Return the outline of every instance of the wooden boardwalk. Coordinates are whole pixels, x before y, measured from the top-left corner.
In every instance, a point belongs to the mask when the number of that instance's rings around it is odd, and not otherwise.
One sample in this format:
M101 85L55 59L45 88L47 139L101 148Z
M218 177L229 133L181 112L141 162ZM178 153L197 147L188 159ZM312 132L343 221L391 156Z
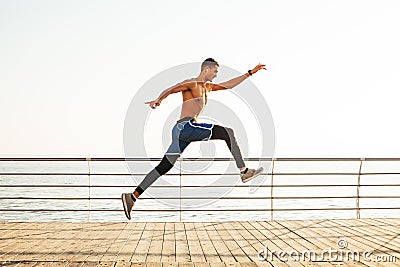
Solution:
M0 266L131 266L172 267L209 267L242 266L246 267L269 266L400 266L400 219L353 219L349 220L264 221L206 222L195 223L191 222L178 223L167 222L91 223L17 223L10 222L0 223ZM333 259L326 254L324 259L320 258L321 254L331 248L331 250L360 253L360 261ZM268 261L264 261L257 255L263 250ZM271 252L281 253L281 260L276 256L271 259ZM297 256L308 252L305 259L296 260ZM318 257L310 260L310 251L314 251ZM366 251L370 251L366 258L361 254Z

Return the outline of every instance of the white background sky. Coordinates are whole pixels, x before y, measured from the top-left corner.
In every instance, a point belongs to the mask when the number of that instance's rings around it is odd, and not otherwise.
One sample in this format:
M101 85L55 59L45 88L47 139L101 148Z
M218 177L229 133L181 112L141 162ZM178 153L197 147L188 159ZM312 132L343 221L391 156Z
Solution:
M123 156L123 127L126 110L135 93L148 79L167 68L186 63L201 61L208 57L213 57L223 64L244 72L259 62L265 63L270 70L250 78L263 92L274 118L276 134L276 156L341 156L345 157L400 156L399 94L400 86L400 0L379 0L231 1L53 1L36 1L0 0L0 156Z

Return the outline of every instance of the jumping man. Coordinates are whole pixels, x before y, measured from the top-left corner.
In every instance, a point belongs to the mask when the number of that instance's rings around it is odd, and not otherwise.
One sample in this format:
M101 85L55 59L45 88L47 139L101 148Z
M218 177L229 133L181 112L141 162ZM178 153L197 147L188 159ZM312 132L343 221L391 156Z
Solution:
M247 168L242 157L241 152L235 137L234 132L231 128L221 126L208 123L200 123L196 120L203 110L207 102L207 95L212 91L231 89L243 82L247 78L262 69L266 69L264 64L259 64L253 69L242 75L225 82L218 84L209 83L217 76L219 65L214 59L208 57L201 65L201 72L197 78L189 79L182 82L163 91L156 100L145 102L153 109L159 106L164 99L171 94L180 92L182 93L183 101L180 118L172 129L172 142L166 153L159 164L145 176L143 180L137 187L133 193L123 193L121 197L126 217L130 220L132 209L136 201L144 191L160 177L169 171L185 149L192 141L224 140L231 152L240 171L242 182L247 182L258 176L263 171L262 167L255 169L251 169Z

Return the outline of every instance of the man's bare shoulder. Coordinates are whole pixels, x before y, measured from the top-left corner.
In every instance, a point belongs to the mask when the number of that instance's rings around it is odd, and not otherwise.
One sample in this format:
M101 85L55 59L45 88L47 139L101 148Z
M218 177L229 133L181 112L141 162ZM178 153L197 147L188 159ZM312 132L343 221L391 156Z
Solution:
M190 78L188 79L187 79L179 83L179 85L186 87L187 87L188 90L193 89L196 85L197 82L195 78Z

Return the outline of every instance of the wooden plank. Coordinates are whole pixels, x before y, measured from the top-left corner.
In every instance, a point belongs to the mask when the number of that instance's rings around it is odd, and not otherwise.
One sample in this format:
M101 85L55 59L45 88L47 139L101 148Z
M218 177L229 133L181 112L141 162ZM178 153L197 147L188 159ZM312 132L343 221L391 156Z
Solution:
M357 220L353 220L355 221L347 222L340 221L334 222L327 222L331 225L333 225L345 232L353 235L353 239L357 241L359 245L361 251L372 251L373 253L372 258L379 256L388 255L395 256L398 260L400 257L400 252L399 254L400 247L397 245L393 245L394 241L393 239L399 237L397 236L389 235L389 237L376 235L381 233L371 229L375 226L371 225L365 226L362 221ZM380 263L376 263L377 266L400 266L400 264L395 262L384 262ZM366 228L370 229L369 231L374 238L370 241L371 234L366 234ZM363 227L356 227L360 225Z
M372 219L380 222L386 224L394 226L400 226L400 218L370 218Z
M118 230L116 231L112 231L112 232L108 234L111 236L115 233L116 237L108 248L100 258L99 261L102 262L114 262L118 256L119 253L122 247L126 240L128 234L126 230L124 229L127 227L128 223L122 223L124 224L119 224L120 226Z
M145 262L149 250L154 227L155 227L155 223L153 222L150 222L146 223L145 228L134 252L131 259L132 262Z
M231 263L236 263L235 257L232 254L228 247L224 241L224 238L227 239L229 238L226 231L219 231L218 225L222 224L221 223L215 222L216 223L203 224L205 227L205 229L222 262L226 263L228 267L228 265L233 267L234 266L228 264Z
M1 246L0 253L0 262L6 261L10 261L13 255L19 254L23 249L24 245L28 246L33 242L27 242L26 239L32 236L34 236L42 233L44 230L37 227L38 223L21 223L22 227L18 228L13 231L8 232L3 236L1 237L2 243L4 239L5 245Z
M164 230L161 257L161 261L164 262L175 262L175 232L174 223L166 223L165 226Z
M78 242L72 243L70 248L69 251L66 251L60 255L60 259L65 259L69 261L69 262L68 266L72 265L73 266L80 266L79 263L80 261L82 266L83 262L87 257L90 244L90 243L97 234L98 229L98 225L93 223L94 224L85 224L82 229L81 236Z
M206 231L203 223L197 222L194 225L199 240L202 248L207 262L212 263L221 262L221 260L215 248L208 235L207 231Z
M222 262L210 262L209 265L210 263L210 267L226 267L226 264Z
M261 263L257 262L257 264L256 262L257 266L264 267L268 267L272 266L277 267L283 267L292 266L288 264L283 262L270 262L272 263L263 262ZM262 265L259 264L264 264ZM267 264L269 265L266 265Z
M258 251L262 251L265 249L266 243L268 240L262 235L258 232L250 222L246 221L239 222L242 226L245 232L242 232L242 235L247 236L249 236L246 238L250 239L251 238L253 242L252 244L254 248L258 253Z
M241 267L241 264L238 262L225 262L226 267ZM266 266L268 267L272 266L270 265Z
M89 253L85 261L94 262L99 262L106 252L115 241L118 237L121 232L126 225L126 223L106 223L101 225L101 230L90 244L87 253Z
M264 259L260 259L256 262L258 266L262 267L266 267L265 263L266 264L270 265L270 263L266 261L270 259L274 266L289 266L288 264L281 262L277 261L277 259L273 259L271 260L268 256L267 252L268 250L273 251L279 251L280 248L275 244L273 240L269 240L266 236L259 231L259 229L260 225L253 221L254 222L242 222L246 228L249 233L253 235L263 247L259 249L259 253L260 251L265 255L266 255Z
M121 262L121 264L125 262L130 262L134 252L144 231L146 223L142 222L131 222L133 223L128 223L127 227L125 229L127 233L127 237L124 243L123 243L116 259L116 261Z
M194 267L208 267L211 265L209 263L205 262L194 262L193 265L194 263Z
M115 267L129 267L135 263L132 263L128 261L120 260L121 261L116 261ZM133 224L135 223L131 223L129 224Z
M5 247L7 245L7 241L12 241L14 240L13 236L16 234L20 233L21 230L30 226L28 223L23 223L5 222L0 222L0 227L1 227L0 231L0 235L2 242L0 245L0 255L1 253L1 248Z
M178 267L179 266L178 263L174 262L163 262L162 265L162 267Z
M89 225L85 227L86 231L90 232L86 238L82 240L82 245L83 245L79 251L76 255L72 256L71 260L76 261L99 261L99 260L110 245L110 240L108 240L110 232L114 227L114 225L110 223L90 223Z
M154 227L150 245L146 261L151 262L161 262L161 255L163 243L163 237L166 223L155 223L155 227Z
M394 226L390 224L379 224L377 225L375 220L367 220L370 224L371 225L370 227L372 231L375 231L379 233L379 235L385 235L398 236L400 231L400 227L398 226ZM395 243L392 243L400 247L400 241L398 240L394 240Z
M179 262L190 262L191 258L190 259L189 247L185 229L184 224L183 222L176 222L174 223L175 227L175 231L176 249L175 247L176 255L176 261Z
M350 223L345 222L341 221L333 222L327 222L328 224L333 225L336 229L340 229L349 234L353 236L359 243L363 247L367 247L367 249L374 249L378 250L381 248L385 248L391 250L393 250L398 253L399 247L397 242L397 245L391 245L396 242L392 239L397 237L397 235L391 235L390 234L388 238L381 235L382 233L378 231L373 230L374 226L369 224L367 228L361 221L355 220ZM370 235L374 236L374 239L368 240ZM386 242L386 246L381 244ZM366 228L370 229L367 232Z
M242 224L241 222L231 222L231 224L237 232L239 234L242 236L242 240L247 242L247 244L241 247L245 252L249 258L252 262L256 262L259 261L258 252L259 250L263 250L264 248L263 244L258 241L245 227L249 225Z
M43 264L42 262L38 262L35 266L36 267L42 267L46 266L47 267L66 267L68 263L69 262L62 261L58 261L56 262L52 262L50 266L47 263Z
M187 222L189 223L184 223L184 226L187 240L188 244L189 253L191 262L200 263L205 263L206 259L197 233L196 228L193 222ZM200 265L202 264L197 264Z
M224 244L228 250L230 255L232 255L232 261L228 261L226 262L228 266L234 265L233 263L237 264L236 263L249 260L247 256L237 243L226 229L224 226L224 222L222 222L214 224L214 227L218 233L219 236Z
M337 228L335 225L329 224L329 220L327 220L323 222L322 221L321 225L325 226L324 231L327 235L332 237L328 239L333 243L331 243L331 247L337 250L348 251L357 251L361 252L367 250L368 250L367 247L359 243L353 234L348 233L342 229ZM365 259L364 261L361 254L360 257L360 262L356 260L346 260L346 258L342 260L348 264L352 262L357 262L362 263L367 266L370 266L371 262L365 262ZM337 244L339 240L343 240L347 242L348 246L342 249ZM382 266L379 264L373 264L376 266ZM344 253L344 257L346 257L345 254Z
M27 262L23 261L25 262L21 262L16 266L21 267L32 267L37 265L37 262L33 262L25 261ZM49 261L47 266L48 266L52 263L50 262ZM4 265L7 266L9 265Z
M319 246L321 250L321 252L330 248L333 250L339 250L337 242L343 235L336 232L329 231L329 225L328 227L323 224L327 221L325 220L317 220L315 221L301 221L294 223L291 221L283 222L286 224L290 224L298 228L303 228L302 232L304 237L311 240L311 242ZM347 261L346 262L344 258L343 261L334 261L330 263L336 266L369 266L361 262L351 261ZM337 259L340 260L340 258Z
M293 250L294 249L285 242L278 236L279 232L275 227L267 222L263 221L259 221L257 222L253 222L252 225L257 229L266 237L271 241L269 244L271 244L271 249L268 244L268 249L270 258L270 261L274 262L281 262L279 258L275 255L280 252L280 251L287 252L287 253ZM299 262L295 262L293 261L287 263L291 266L305 266ZM278 225L278 227L283 227ZM274 254L275 256L273 257Z
M60 238L65 237L65 230L70 234L74 231L70 231L67 226L66 228L66 223L42 223L41 228L45 229L49 232L52 232L51 235L47 235L42 237L42 241L35 244L35 246L26 251L18 258L24 260L47 261L51 261L47 255L51 255L56 247L63 246L64 244ZM40 238L39 236L36 238Z
M220 225L224 228L222 229L217 230L222 232L224 233L220 236L224 236L228 238L225 242L231 253L235 258L236 261L243 263L247 262L251 262L251 260L246 253L242 246L246 246L246 242L245 242L241 240L242 236L236 232L238 231L235 231L233 226L228 222L224 222Z
M99 235L104 232L105 223L89 223L84 226L85 227L81 230L87 233L80 241L78 244L73 244L76 250L71 253L65 253L63 257L68 256L68 261L75 262L78 264L78 262L84 262L88 257L94 250L94 245L99 242Z
M336 245L333 241L329 242L324 238L325 233L323 228L317 225L308 224L306 227L302 222L284 221L279 221L279 223L285 226L303 237L304 239L313 244L313 249L307 249L307 250L315 252L315 256L312 257L312 260L320 260L322 251L329 249L333 244Z
M72 261L77 260L77 257L79 254L87 245L90 242L91 238L95 233L91 231L92 227L96 227L97 226L91 224L85 223L79 223L75 225L75 222L74 224L74 228L78 235L73 238L69 239L68 237L65 238L70 240L64 244L63 249L63 251L59 253L58 257L56 258L60 261Z
M319 247L310 242L297 232L296 233L296 229L286 227L282 224L281 223L276 221L269 222L269 224L276 227L275 233L283 241L293 248L294 249L290 252L295 252L294 256L297 257L296 255L300 254L304 257L304 261L310 260L309 254L308 253L304 253L302 252L309 251L318 251ZM302 263L303 265L303 260Z
M19 262L23 260L23 253L27 251L34 245L43 240L43 228L38 227L38 223L33 223L27 228L23 231L18 231L13 235L8 238L14 238L15 242L8 243L7 247L2 248L4 252L7 252L2 256L0 256L0 262L3 256L6 256L8 261L13 262ZM27 255L29 253L24 253Z
M330 226L325 224L328 220L317 221L317 226L313 227L312 225L308 225L306 229L307 229L310 235L314 236L314 239L317 239L326 244L323 248L325 250L332 248L332 250L340 250L337 243L339 239L343 239L347 241L343 236L343 233L335 231L335 227ZM331 262L335 265L340 264L345 264L345 266L369 266L368 263L364 263L355 261L347 261L344 257L341 262ZM312 223L311 221L306 223ZM320 238L317 237L320 236Z
M66 250L71 250L71 248L81 237L85 233L81 230L86 223L65 223L60 231L57 236L54 237L57 239L50 243L49 242L50 246L48 250L46 255L45 253L40 259L42 261L51 261L56 262L50 266L56 265L60 262L65 261L65 258L63 254Z
M273 222L270 222L270 224L278 224L284 228L276 229L281 232L280 238L292 246L297 253L299 253L300 260L303 265L310 261L315 262L321 257L318 254L322 253L323 250L328 249L322 245L322 248L314 243L317 243L321 245L320 242L308 239L303 235L303 229L308 229L300 221L298 227L293 227L293 225L289 225L284 221L277 221ZM328 263L319 263L325 266L333 266L332 264ZM309 252L314 252L316 256L311 256ZM298 257L295 253L294 256Z
M15 266L22 267L31 267L36 266L37 262L33 261L26 261L22 262L18 261L14 261L12 262L5 262L1 263L0 261L0 266L8 267L10 266L17 267Z
M58 223L57 224L45 223L37 223L29 230L24 231L25 236L19 239L21 241L16 248L12 256L8 258L8 260L15 261L20 261L24 260L31 261L35 261L39 260L42 255L42 251L48 249L52 242L49 242L49 240L54 240L54 237L62 227L62 224Z
M243 267L257 267L257 264L254 262L243 262L245 263L240 263L240 266Z
M288 220L290 221L279 221L280 224L290 229L301 236L310 243L314 244L318 249L323 250L327 248L327 244L322 237L323 229L323 228L316 223L317 224L303 224L302 222L294 221Z
M84 262L82 261L69 261L66 266L67 267L79 267L83 266Z

